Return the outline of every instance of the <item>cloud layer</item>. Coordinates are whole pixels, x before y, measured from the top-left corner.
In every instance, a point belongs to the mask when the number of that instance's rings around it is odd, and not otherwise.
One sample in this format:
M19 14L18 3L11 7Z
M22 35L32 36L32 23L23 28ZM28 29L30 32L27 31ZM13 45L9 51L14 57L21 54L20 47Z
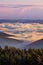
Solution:
M19 39L19 40L32 41L30 42L43 38L43 24L35 23L30 23L32 24L26 23L27 24L23 23L25 24L21 23L13 23L15 24L11 23L1 23L0 26L0 32L3 32L10 35L14 35L9 37L10 38ZM14 38L14 36L15 36L15 37Z

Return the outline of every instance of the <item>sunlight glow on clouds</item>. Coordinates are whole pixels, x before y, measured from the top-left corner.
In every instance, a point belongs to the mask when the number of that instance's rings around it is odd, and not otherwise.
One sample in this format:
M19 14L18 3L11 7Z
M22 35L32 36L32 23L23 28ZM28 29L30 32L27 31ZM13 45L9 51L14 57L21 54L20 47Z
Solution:
M0 24L0 32L3 32L10 35L13 35L8 37L10 38L22 40L29 41L33 41L43 38L43 24L35 23L30 23L32 24L26 23L28 24L23 23L25 24L21 23L13 23L15 24L11 23L4 23Z

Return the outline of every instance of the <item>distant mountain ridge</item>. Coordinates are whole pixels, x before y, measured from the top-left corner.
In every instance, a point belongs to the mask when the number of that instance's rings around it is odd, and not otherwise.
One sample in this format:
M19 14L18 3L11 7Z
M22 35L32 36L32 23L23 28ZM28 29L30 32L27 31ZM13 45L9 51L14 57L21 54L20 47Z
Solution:
M10 23L17 23L15 22L24 23L42 23L43 25L43 20L34 20L24 19L20 19L10 20L4 19L0 19L0 23L4 23L2 22L7 23L7 22Z
M22 43L26 43L24 41L15 39L7 38L7 36L12 36L2 32L0 32L0 45L3 46L7 45L12 46L14 46L18 48L25 49L33 48L38 49L39 48L43 48L43 39L41 39L31 43L31 44L26 45Z
M35 49L39 48L43 48L43 39L39 39L41 40L38 40L26 46L28 47L25 48L29 49L27 48L35 48Z
M11 38L8 38L9 36L13 36L13 35L10 35L3 32L0 32L0 38L3 38L3 39L9 39L9 40L12 40L20 43L20 42L23 42L22 40L18 40L18 39L11 39ZM14 37L15 37L15 36Z
M9 38L7 37L9 36L13 36L8 34L7 34L3 32L0 32L0 46L4 47L4 46L8 45L9 46L13 46L17 48L20 48L21 49L25 47L24 43L23 45L24 41L20 40L13 38L15 39Z

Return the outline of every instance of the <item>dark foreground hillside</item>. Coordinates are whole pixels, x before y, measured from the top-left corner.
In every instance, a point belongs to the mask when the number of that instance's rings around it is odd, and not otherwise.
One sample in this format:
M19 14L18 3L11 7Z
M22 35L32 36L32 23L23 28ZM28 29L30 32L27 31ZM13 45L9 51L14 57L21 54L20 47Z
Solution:
M0 45L0 65L43 65L43 49L38 49L34 50L36 49L31 49L31 48L27 50L25 49L23 50L17 49L13 47L11 47L5 46L3 50Z

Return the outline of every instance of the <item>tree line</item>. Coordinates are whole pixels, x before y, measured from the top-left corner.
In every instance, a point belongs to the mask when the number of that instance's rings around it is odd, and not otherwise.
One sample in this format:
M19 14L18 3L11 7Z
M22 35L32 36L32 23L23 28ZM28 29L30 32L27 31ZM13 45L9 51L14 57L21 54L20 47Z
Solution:
M40 49L35 49L29 48L28 50L24 49L20 50L21 49L16 49L15 47L11 47L5 46L3 49L0 45L0 65L43 65L43 49L42 48Z

